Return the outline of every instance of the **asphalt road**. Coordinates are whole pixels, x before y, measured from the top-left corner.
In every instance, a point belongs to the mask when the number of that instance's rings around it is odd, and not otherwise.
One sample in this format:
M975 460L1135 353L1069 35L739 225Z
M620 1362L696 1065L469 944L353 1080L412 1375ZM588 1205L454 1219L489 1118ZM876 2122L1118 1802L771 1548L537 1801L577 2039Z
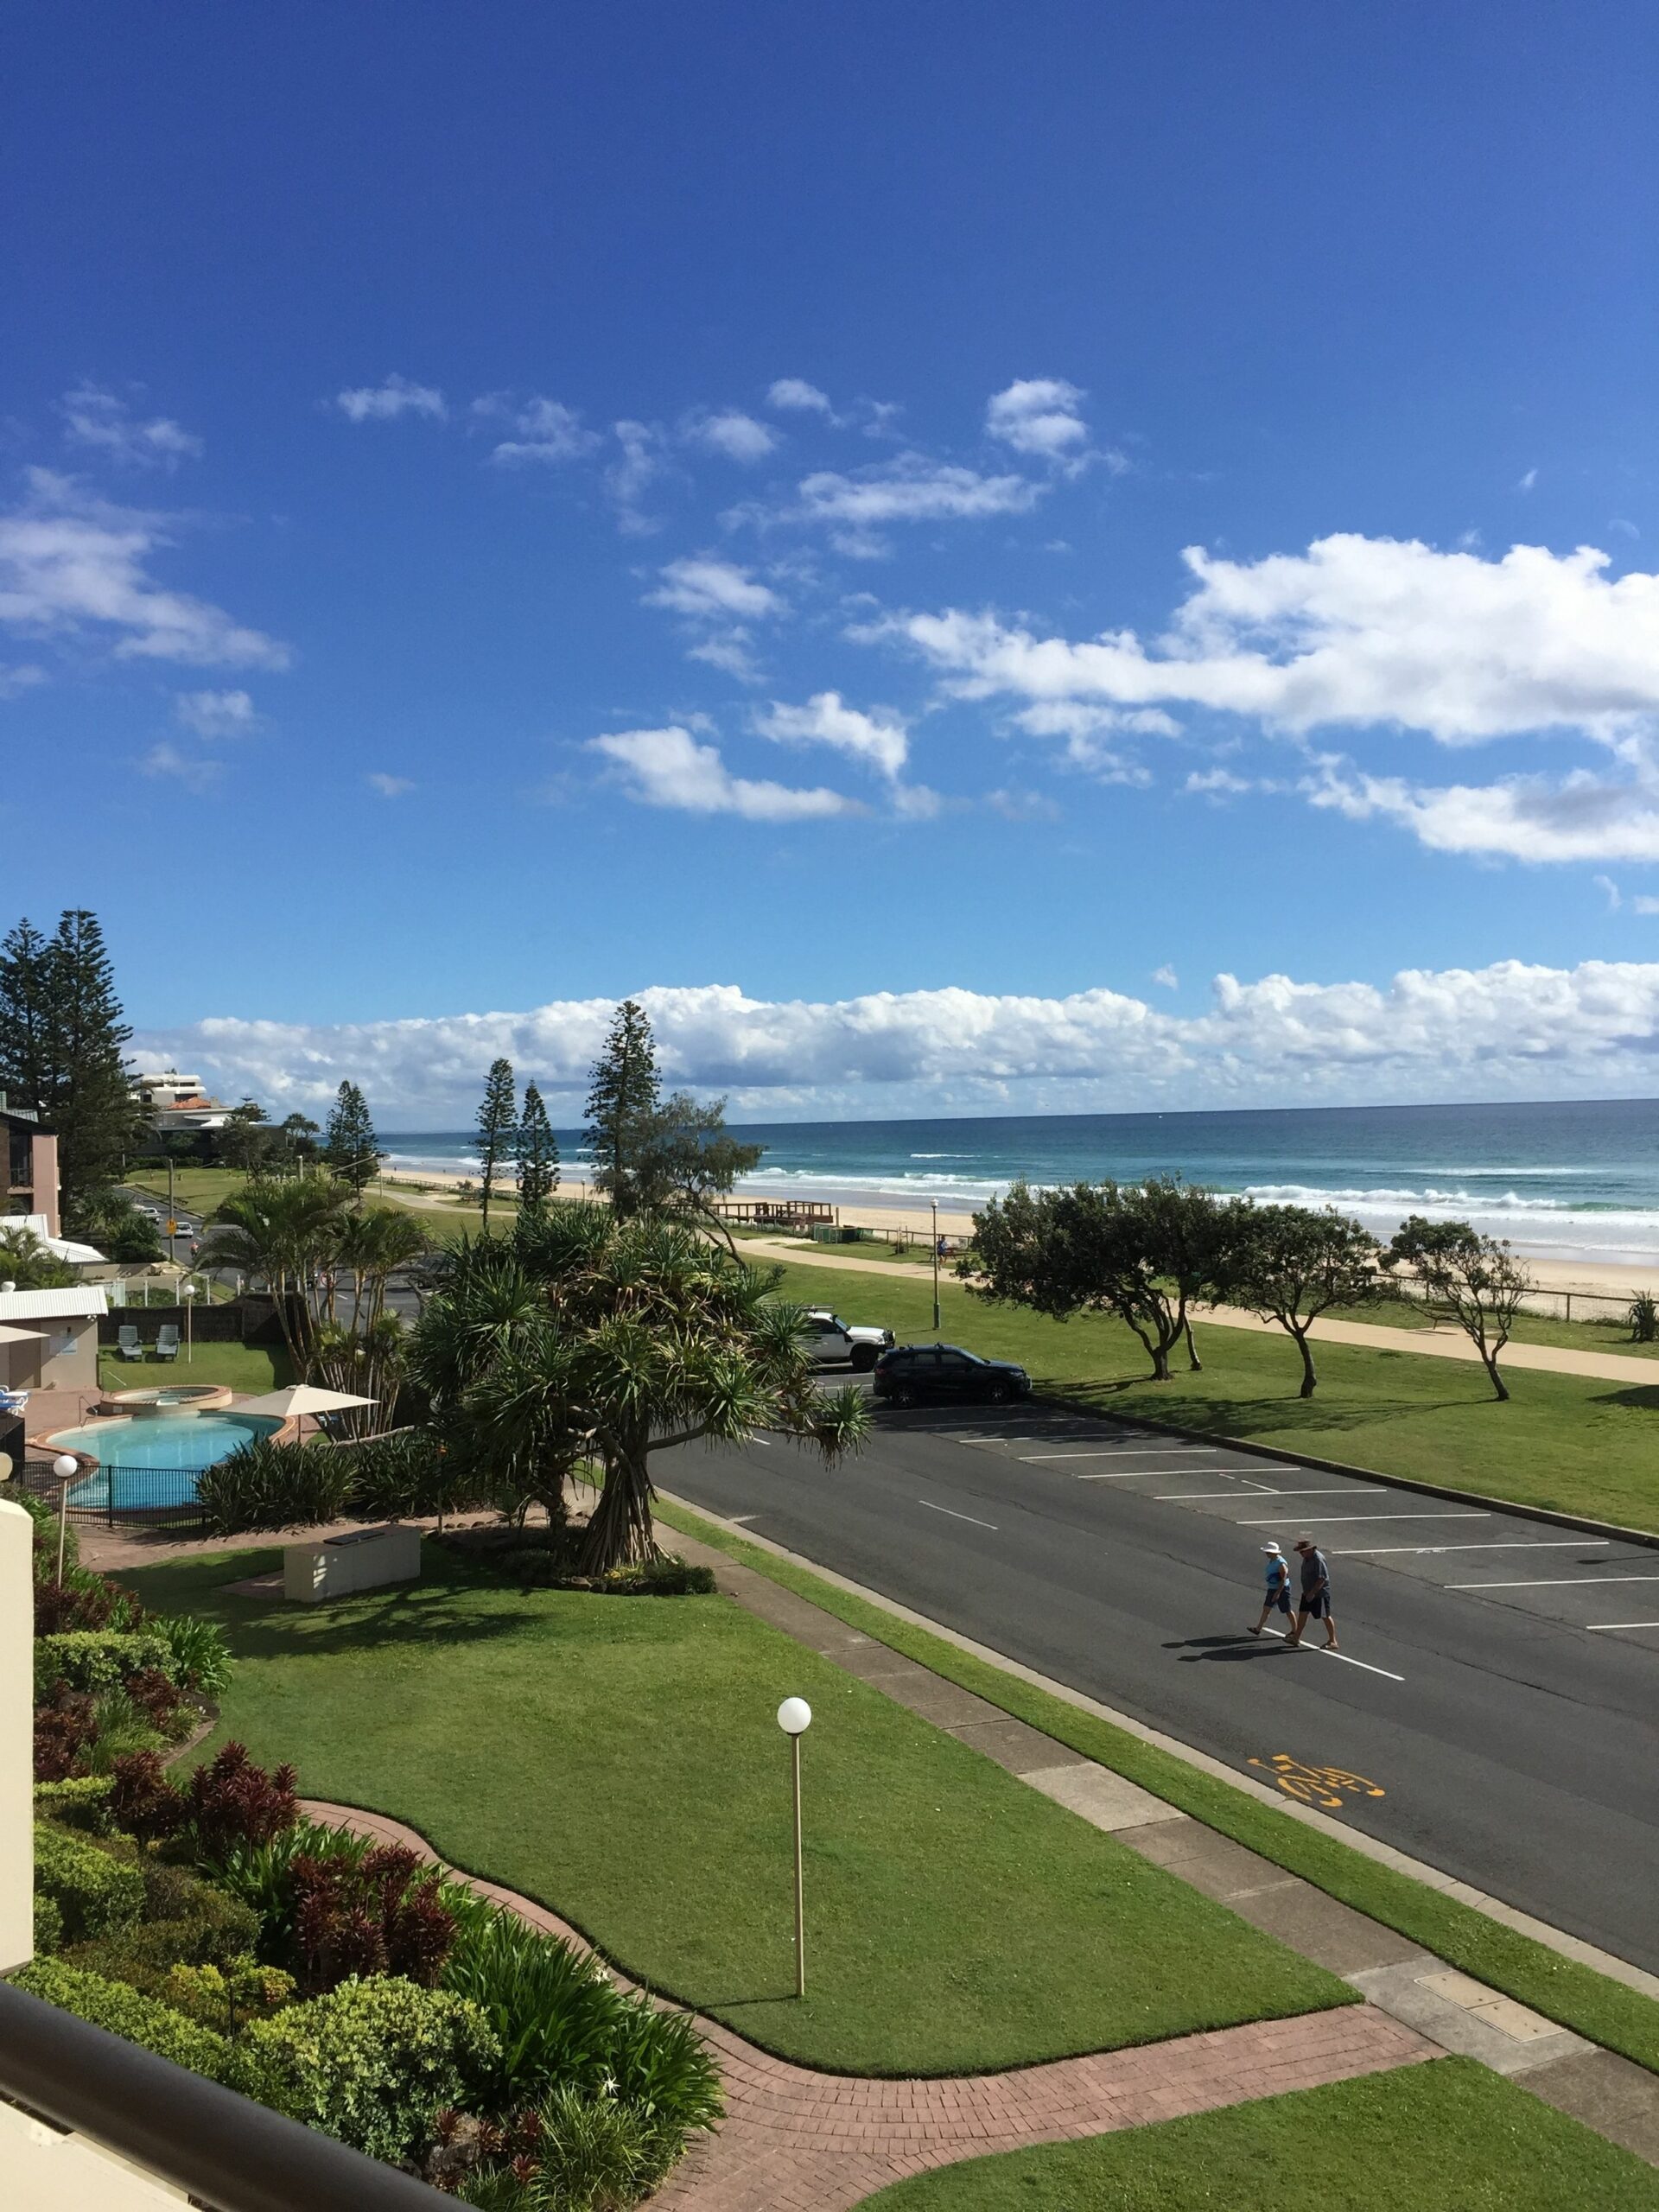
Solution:
M661 1484L1264 1780L1276 1757L1361 1778L1382 1794L1338 1783L1336 1816L1643 1967L1659 1971L1659 1551L1217 1447L1188 1446L1099 1419L1029 1407L883 1412L863 1457L833 1472L781 1440L740 1452L689 1447L658 1463ZM1343 1658L1247 1633L1260 1607L1261 1544L1274 1536L1286 1548L1307 1529L1329 1558Z

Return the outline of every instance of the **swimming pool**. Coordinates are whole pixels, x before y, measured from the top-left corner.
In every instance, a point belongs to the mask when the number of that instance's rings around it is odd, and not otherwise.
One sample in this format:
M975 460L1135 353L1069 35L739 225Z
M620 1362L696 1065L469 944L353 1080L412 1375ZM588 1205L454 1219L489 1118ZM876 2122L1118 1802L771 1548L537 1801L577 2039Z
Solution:
M97 1458L100 1465L71 1487L68 1503L73 1509L94 1510L173 1507L194 1502L198 1475L242 1445L267 1435L283 1425L276 1417L216 1413L196 1414L160 1414L133 1420L111 1420L56 1433L49 1440L53 1447Z

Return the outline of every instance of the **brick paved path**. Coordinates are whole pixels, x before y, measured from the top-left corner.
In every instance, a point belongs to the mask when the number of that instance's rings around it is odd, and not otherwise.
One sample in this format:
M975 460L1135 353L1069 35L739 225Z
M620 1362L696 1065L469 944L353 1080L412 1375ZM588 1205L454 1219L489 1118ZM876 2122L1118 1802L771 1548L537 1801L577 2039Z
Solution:
M766 2054L718 2023L700 2018L699 2027L720 2061L728 2111L717 2136L700 2139L653 2202L663 2212L845 2212L887 2183L943 2164L1033 2143L1079 2138L1391 2069L1437 2055L1436 2046L1368 2004L990 2075L941 2079L884 2080L817 2073ZM317 1800L302 1804L309 1816L432 1854L418 1833L385 1817ZM499 1885L461 1875L469 1886L546 1932L589 1948L577 1932L544 1908Z

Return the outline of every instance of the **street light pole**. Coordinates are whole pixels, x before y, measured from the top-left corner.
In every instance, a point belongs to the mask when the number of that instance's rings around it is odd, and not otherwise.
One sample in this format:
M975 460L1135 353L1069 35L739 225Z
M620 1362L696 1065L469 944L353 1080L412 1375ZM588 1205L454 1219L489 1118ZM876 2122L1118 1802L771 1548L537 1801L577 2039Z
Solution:
M801 1738L812 1719L809 1703L797 1696L785 1699L778 1709L778 1723L791 1740L793 1822L794 1888L794 1920L797 1999L805 1998L803 1837L801 1769Z
M184 1286L182 1293L186 1316L187 1364L193 1364L194 1352L193 1324L194 1300L196 1294L196 1287L188 1281Z
M939 1243L938 1222L938 1201L936 1198L931 1200L933 1293L933 1305L932 1324L937 1337L941 1325L939 1282Z

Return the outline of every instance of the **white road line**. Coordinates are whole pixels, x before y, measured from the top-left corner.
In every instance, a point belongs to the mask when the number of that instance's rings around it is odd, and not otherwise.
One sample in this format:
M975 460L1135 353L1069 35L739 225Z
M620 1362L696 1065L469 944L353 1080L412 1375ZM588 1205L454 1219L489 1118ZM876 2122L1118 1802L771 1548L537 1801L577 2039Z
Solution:
M1217 1451L1221 1448L1196 1446L1130 1447L1116 1446L1099 1449L1044 1452L1040 1454L1021 1455L1022 1462L1033 1462L1042 1460L1116 1457L1177 1456L1194 1450ZM1036 1440L1026 1439L1011 1440Z
M927 1508L995 1532L998 1524L991 1524L926 1500L917 1500L918 1503Z
M1355 1522L1403 1521L1416 1518L1457 1518L1492 1517L1484 1511L1445 1513L1434 1512L1332 1516L1310 1516L1320 1528ZM1236 1522L1233 1525L1239 1527L1251 1527L1274 1525L1267 1520ZM1273 1517L1274 1523L1284 1517L1282 1513Z
M1577 1586L1589 1585L1599 1586L1606 1584L1637 1582L1659 1582L1659 1575L1615 1575L1611 1576L1566 1578L1544 1580L1520 1580L1466 1585L1441 1586L1449 1590L1474 1591L1529 1587Z
M1400 1675L1355 1659L1344 1652L1329 1649L1319 1645L1309 1645L1305 1648L1320 1651L1322 1655L1402 1683L1405 1678ZM1263 1629L1263 1633L1287 1641L1285 1633L1270 1628Z
M734 1525L747 1525L760 1516L755 1514L747 1514L744 1515L725 1516Z
M1659 1629L1659 1620L1643 1623L1613 1624L1585 1624L1586 1630L1592 1632L1621 1630Z
M1612 1540L1544 1540L1541 1541L1514 1540L1491 1542L1448 1545L1370 1546L1356 1547L1344 1545L1340 1548L1343 1556L1405 1554L1421 1556L1478 1549L1540 1548L1610 1548Z
M1212 1471L1208 1470L1194 1470L1191 1471L1133 1469L1116 1472L1102 1471L1080 1471L1075 1479L1084 1482L1133 1479L1160 1475L1166 1478L1185 1471L1206 1472Z
M1294 1491L1276 1491L1252 1485L1252 1495L1290 1497L1315 1497L1329 1495L1349 1497L1370 1494L1384 1494L1379 1491L1319 1490ZM1160 1494L1152 1502L1173 1502L1188 1498L1206 1499L1237 1497L1238 1492L1226 1493L1184 1493Z

